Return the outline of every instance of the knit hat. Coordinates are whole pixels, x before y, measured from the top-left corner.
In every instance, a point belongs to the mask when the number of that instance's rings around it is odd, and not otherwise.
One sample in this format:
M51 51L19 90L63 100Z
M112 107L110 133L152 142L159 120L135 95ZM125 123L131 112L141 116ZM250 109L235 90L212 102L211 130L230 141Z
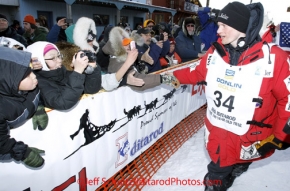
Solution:
M44 51L43 55L44 55L51 50L55 49L56 50L58 51L55 46L51 45L52 44L47 44L44 49Z
M4 15L0 14L0 18L5 19L8 23L7 17Z
M186 25L191 23L195 24L195 20L191 17L188 17L184 19L184 23L185 27Z
M146 28L139 28L141 29L137 30L137 33L140 34L149 34L150 32L150 30Z
M248 27L250 16L251 16L250 11L245 5L239 2L231 2L233 3L228 3L219 13L217 20L217 22L221 22L243 33L246 33Z
M23 22L26 22L31 24L36 25L35 18L31 15L29 14L25 16Z
M129 38L124 38L122 42L123 47L124 46L127 46L129 44L131 44L129 43L133 40Z

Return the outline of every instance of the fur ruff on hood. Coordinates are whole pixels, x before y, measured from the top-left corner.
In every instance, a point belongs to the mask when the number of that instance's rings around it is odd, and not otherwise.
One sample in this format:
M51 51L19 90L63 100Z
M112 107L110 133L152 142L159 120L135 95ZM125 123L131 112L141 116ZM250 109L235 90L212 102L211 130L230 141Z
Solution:
M61 54L63 54L62 66L63 65L69 71L73 71L74 69L71 65L73 57L80 49L80 47L79 47L74 44L68 42L62 41L58 42L57 41L55 45L58 47L58 48Z
M78 19L75 25L73 33L73 37L74 43L78 46L83 50L89 50L95 52L94 48L90 46L87 42L87 37L90 30L96 35L97 35L97 33L95 23L92 19L86 17L82 17ZM97 53L99 48L99 44L97 43L96 38L93 41L93 45L97 47L97 49L96 53Z
M140 34L137 33L137 30L133 30L131 34L131 38L135 41L137 45L141 47L142 46L143 46L145 42L143 38Z
M42 65L42 70L46 71L50 71L50 70L47 65L44 59L44 48L49 44L55 47L59 54L59 51L57 47L53 44L45 41L39 41L37 42L36 42L27 47L27 52L29 52L33 55L30 57L37 57L40 62Z
M115 56L118 61L125 62L125 61L127 57L127 53L125 49L122 44L123 38L130 38L129 35L123 28L119 27L115 27L110 31L109 35L109 39L102 49L104 53L113 56Z

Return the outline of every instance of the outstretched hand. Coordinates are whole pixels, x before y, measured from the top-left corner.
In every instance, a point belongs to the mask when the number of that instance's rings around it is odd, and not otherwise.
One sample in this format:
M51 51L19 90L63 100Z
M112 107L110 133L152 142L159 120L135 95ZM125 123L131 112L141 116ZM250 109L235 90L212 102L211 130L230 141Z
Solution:
M143 79L138 78L137 79L134 75L136 71L132 70L131 73L130 71L127 77L127 83L128 85L139 86L143 86L145 83Z

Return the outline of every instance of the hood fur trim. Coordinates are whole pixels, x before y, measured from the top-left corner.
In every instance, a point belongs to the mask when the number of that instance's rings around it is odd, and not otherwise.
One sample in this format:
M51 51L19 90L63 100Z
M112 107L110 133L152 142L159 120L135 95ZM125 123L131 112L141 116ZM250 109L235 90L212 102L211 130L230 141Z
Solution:
M109 35L109 39L108 42L104 45L103 49L102 49L105 54L108 54L112 56L116 56L116 59L123 62L125 61L127 57L127 53L125 49L122 44L123 38L130 38L129 35L123 28L119 27L115 27L110 31Z
M142 46L143 46L145 42L141 35L137 33L137 30L133 30L131 34L131 38L135 41L137 45L141 47Z
M60 42L56 42L55 44L58 48L61 54L63 54L63 56L62 65L65 66L66 69L70 71L73 71L74 69L71 65L73 57L80 49L79 47L74 44L68 42L62 41L58 41Z
M87 37L90 29L96 36L97 34L95 23L92 19L86 17L82 17L78 19L75 25L73 33L73 37L74 43L78 46L83 50L89 50L95 52L94 48L90 46L87 42ZM93 41L93 45L97 47L98 48L96 52L97 53L99 49L99 45L96 40L96 37Z

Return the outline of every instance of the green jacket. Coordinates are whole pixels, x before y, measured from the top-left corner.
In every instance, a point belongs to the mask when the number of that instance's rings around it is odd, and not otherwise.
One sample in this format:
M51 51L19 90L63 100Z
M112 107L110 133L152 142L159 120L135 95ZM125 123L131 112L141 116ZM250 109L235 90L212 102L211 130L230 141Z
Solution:
M26 32L23 34L23 36L27 41L28 45L30 45L34 43L34 42L41 41L46 41L46 37L48 33L48 29L47 29L43 27L37 27L34 32L35 33L29 34Z

